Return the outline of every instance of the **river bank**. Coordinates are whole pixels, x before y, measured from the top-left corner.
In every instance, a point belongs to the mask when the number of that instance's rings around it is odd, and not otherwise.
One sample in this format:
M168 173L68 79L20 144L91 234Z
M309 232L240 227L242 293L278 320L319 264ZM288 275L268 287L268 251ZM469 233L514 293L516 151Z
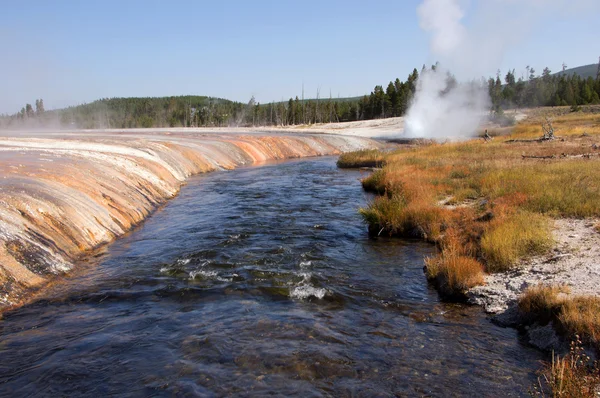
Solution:
M600 219L559 219L554 222L552 234L554 242L553 248L548 252L542 255L524 259L518 267L508 272L486 275L485 280L485 285L472 288L467 293L471 302L483 306L486 312L493 314L502 314L512 305L516 305L518 299L527 287L542 284L564 286L568 286L571 295L600 295L600 234L597 229Z
M33 291L42 287L58 275L66 274L81 256L121 236L146 218L158 207L177 194L189 176L219 169L230 169L271 160L337 154L358 149L375 148L381 145L367 138L303 134L217 134L185 132L146 132L100 132L92 131L19 134L0 138L0 268L0 310L27 302Z
M600 234L598 230L600 219L556 219L552 225L553 248L544 254L522 260L516 268L504 272L485 275L485 284L471 288L466 292L469 302L481 306L499 324L521 327L527 325L527 336L531 344L546 351L553 350L559 352L568 352L571 334L562 339L550 325L534 321L534 325L529 325L519 310L519 301L528 290L541 286L561 289L560 300L567 300L582 297L600 297ZM588 330L587 334L595 332Z
M560 114L553 121L556 137L542 137L540 125L547 122L544 112L518 124L510 136L456 143L430 144L386 153L365 151L341 157L340 165L376 163L384 166L362 181L364 189L381 195L361 211L371 234L421 238L436 244L439 249L438 254L427 259L426 274L443 295L454 297L470 296L473 302L484 305L488 311L498 313L510 307L515 311L519 300L532 294L539 295L539 308L533 313L521 311L529 325L538 322L545 327L550 320L567 341L578 335L587 343L598 345L600 322L594 313L600 299L600 263L598 223L600 216L599 181L597 171L600 128L598 116L594 112ZM539 285L550 290L537 291ZM562 289L557 298L555 293L557 288Z

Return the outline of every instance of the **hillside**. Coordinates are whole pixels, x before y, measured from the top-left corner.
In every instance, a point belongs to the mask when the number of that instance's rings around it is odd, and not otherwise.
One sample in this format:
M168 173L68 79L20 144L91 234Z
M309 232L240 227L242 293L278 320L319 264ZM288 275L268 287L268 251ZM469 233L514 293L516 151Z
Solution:
M567 75L571 75L575 74L580 76L581 78L586 79L589 77L596 78L598 69L598 64L588 64L590 65L581 66L573 68L567 69L564 72L562 71L555 74L559 76L563 74Z
M37 99L34 106L27 104L14 115L0 115L0 129L75 128L91 129L104 128L133 128L255 126L281 126L361 121L404 116L415 93L419 72L415 68L405 82L397 78L386 85L377 85L370 94L360 97L303 99L296 97L283 102L260 103L253 98L247 103L238 102L204 96L105 98L90 103L57 110L45 111L42 99ZM487 80L487 88L494 110L544 106L570 106L600 103L600 81L596 81L597 63L573 68L548 76L531 76L527 81L516 78L510 69L502 81L500 74ZM456 83L455 79L448 79L448 90Z

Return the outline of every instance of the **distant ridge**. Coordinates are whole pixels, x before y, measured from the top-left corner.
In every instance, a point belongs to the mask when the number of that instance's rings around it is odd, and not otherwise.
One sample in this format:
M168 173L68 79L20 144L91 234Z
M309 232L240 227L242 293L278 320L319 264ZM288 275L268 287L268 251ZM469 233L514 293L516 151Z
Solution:
M567 69L563 72L562 70L555 75L571 75L576 74L580 76L581 78L586 79L589 77L596 78L598 69L598 64L588 64L590 65L581 66L573 68Z

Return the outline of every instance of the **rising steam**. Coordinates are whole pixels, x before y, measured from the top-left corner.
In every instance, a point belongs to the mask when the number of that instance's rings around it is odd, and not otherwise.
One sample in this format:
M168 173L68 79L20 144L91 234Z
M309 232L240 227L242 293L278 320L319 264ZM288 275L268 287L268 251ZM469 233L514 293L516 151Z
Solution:
M408 111L406 122L406 134L413 137L446 138L468 137L473 135L489 110L490 102L486 87L481 81L468 83L464 82L494 73L501 64L505 53L513 46L524 41L533 28L550 16L561 15L561 18L576 18L581 15L593 15L600 7L598 0L483 0L476 1L459 0L423 0L417 10L420 26L430 37L430 51L433 58L440 61L447 70L441 68L421 74L413 101ZM448 69L463 82L451 87L447 86ZM470 14L468 27L463 22L468 9ZM523 65L532 61L524 59Z
M454 85L448 74L438 67L434 70L424 71L419 78L415 97L408 112L406 123L406 134L412 137L425 137L439 139L462 137L472 135L485 117L490 105L489 95L486 89L477 82Z
M410 136L442 139L447 138L454 138L473 135L482 121L490 105L489 95L484 85L476 83L456 83L447 70L440 66L431 70L424 70L419 78L414 99L408 111L406 122L406 134ZM462 22L465 13L458 0L424 0L417 10L421 28L431 35L431 52L442 59L452 61L466 51L468 32ZM458 62L450 62L455 67Z

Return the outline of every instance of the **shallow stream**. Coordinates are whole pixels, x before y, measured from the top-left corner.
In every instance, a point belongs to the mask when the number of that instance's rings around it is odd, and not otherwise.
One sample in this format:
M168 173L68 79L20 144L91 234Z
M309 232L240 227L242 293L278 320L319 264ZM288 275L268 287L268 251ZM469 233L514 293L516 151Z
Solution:
M515 330L494 326L477 307L442 302L423 277L423 258L433 252L432 246L419 242L370 238L356 210L370 199L359 186L360 172L337 170L333 157L286 162L198 176L190 180L178 196L129 235L115 242L103 253L51 289L43 299L5 315L0 322L0 396L102 396L243 395L352 396L524 396L533 382L542 354L523 343Z

